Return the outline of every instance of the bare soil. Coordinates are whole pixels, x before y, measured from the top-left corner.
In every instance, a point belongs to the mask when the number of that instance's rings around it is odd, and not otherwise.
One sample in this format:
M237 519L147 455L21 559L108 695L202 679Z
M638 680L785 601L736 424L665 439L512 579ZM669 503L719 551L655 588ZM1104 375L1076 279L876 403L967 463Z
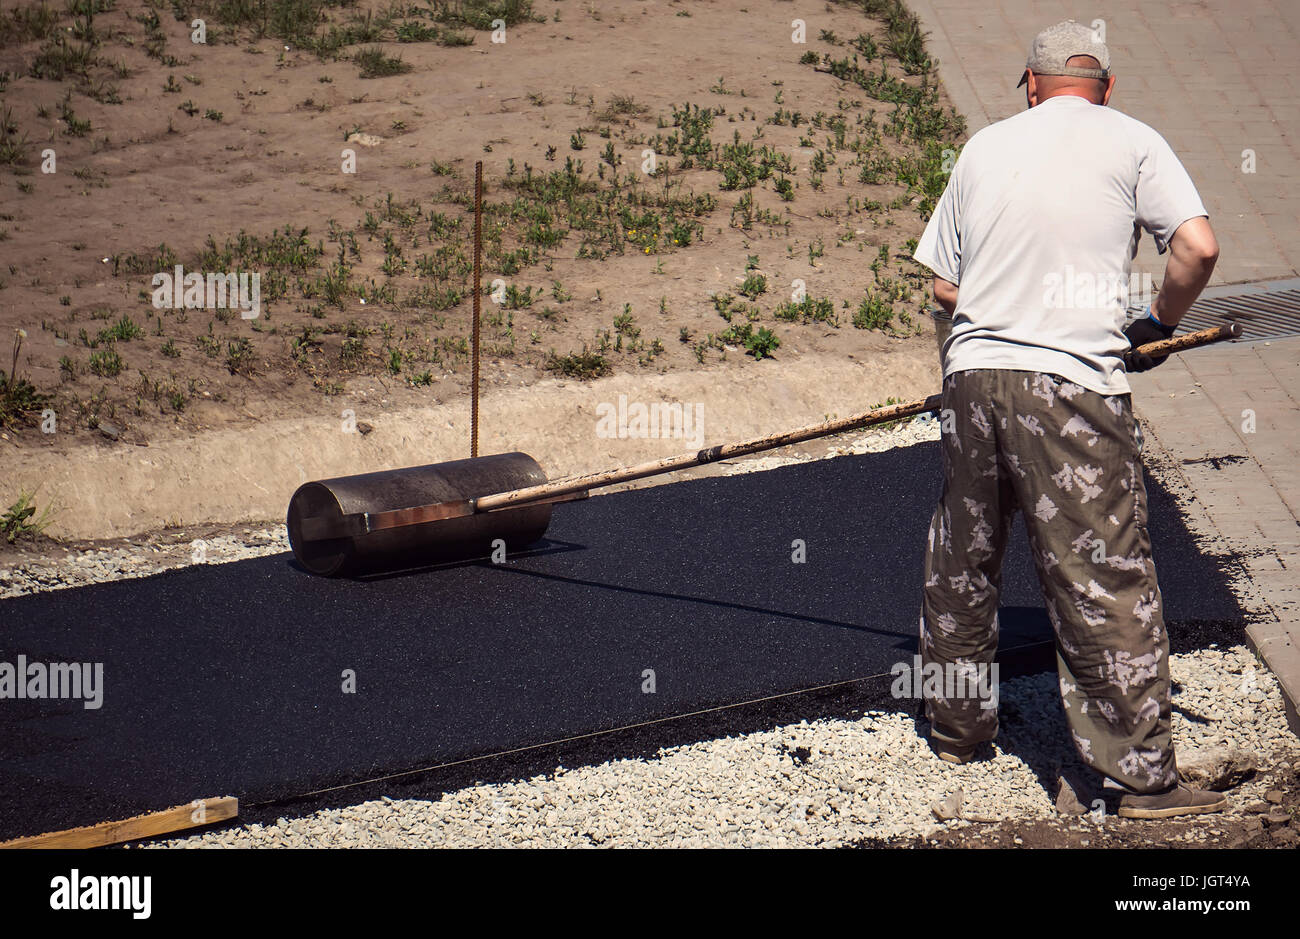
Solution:
M364 79L350 46L329 57L210 20L207 44L193 44L185 8L119 0L94 16L99 64L86 78L40 79L30 73L47 39L0 44L4 111L28 146L17 164L0 170L0 366L10 372L9 344L17 329L26 331L16 371L50 397L57 433L41 433L36 410L0 430L0 450L47 448L73 456L81 445L118 447L303 415L336 413L378 383L391 408L430 406L463 396L469 383L473 163L483 160L487 206L484 291L500 278L513 293L504 305L485 297L483 388L530 386L587 348L607 372L632 377L685 369L708 369L722 388L746 349L731 326L772 329L779 341L764 369L800 359L865 360L886 375L899 348L933 350L926 317L928 276L906 256L923 227L923 192L890 169L873 184L859 181L866 162L908 159L926 146L919 133L879 133L896 107L800 58L811 52L849 60L849 39L866 34L885 47L885 25L852 4L781 0L599 3L538 0L499 44L488 30L466 30L473 44L372 43L411 67L405 74ZM152 277L178 263L189 273L223 257L234 270L264 269L261 315L246 320L233 310L155 308ZM725 188L726 177L670 144L687 104L712 111L711 143L751 142L788 161L748 188ZM562 205L531 194L526 180L564 171L571 158L607 215L591 229L568 225ZM829 321L787 322L774 316L799 286L834 305ZM891 309L888 324L855 329L851 320L869 291ZM912 88L924 81L885 51L862 68L887 71ZM393 8L360 1L322 14L330 24ZM753 274L766 278L766 289L747 300L738 289ZM59 28L72 37L79 20L58 6ZM795 18L806 20L807 43L790 41ZM322 294L332 274L347 282L332 300ZM647 148L658 152L655 177L641 170ZM343 172L344 149L355 152L356 173ZM45 149L54 150L56 172L42 172Z
M1269 784L1265 800L1240 803L1241 813L1225 813L1161 820L1133 820L1107 814L1099 825L1088 816L1062 816L1058 819L977 824L945 830L930 838L905 839L871 846L955 848L1216 848L1296 849L1300 844L1300 753L1263 772ZM1228 791L1230 803L1241 801Z

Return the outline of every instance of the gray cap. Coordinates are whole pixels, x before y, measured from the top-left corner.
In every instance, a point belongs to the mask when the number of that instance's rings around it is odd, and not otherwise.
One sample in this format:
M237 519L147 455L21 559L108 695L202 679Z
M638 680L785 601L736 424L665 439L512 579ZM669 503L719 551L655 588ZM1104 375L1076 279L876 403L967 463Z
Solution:
M1032 69L1036 75L1065 75L1086 78L1107 79L1109 75L1109 51L1093 29L1072 20L1067 20L1041 31L1033 41L1026 65L1026 71L1017 87L1023 86L1028 81L1028 70ZM1081 55L1091 56L1100 63L1101 69L1071 67L1067 65L1068 58Z

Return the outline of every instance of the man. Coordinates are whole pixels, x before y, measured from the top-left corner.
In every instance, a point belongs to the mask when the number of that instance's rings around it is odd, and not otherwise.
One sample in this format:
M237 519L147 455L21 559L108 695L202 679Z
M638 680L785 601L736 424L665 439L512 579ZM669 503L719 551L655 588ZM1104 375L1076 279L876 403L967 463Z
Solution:
M1029 110L981 130L966 144L914 256L933 271L935 299L953 316L953 329L944 346L943 435L944 488L929 531L920 633L923 664L949 674L986 670L996 651L1001 566L1014 512L1022 509L1049 617L1056 632L1061 697L1074 743L1083 760L1121 791L1120 816L1155 818L1220 811L1226 799L1179 784L1170 729L1169 647L1148 533L1138 427L1132 413L1124 357L1130 348L1170 336L1211 275L1219 250L1197 190L1165 140L1151 128L1107 107L1114 85L1107 48L1089 28L1068 20L1037 35L1022 78ZM995 701L931 692L925 701L933 746L941 759L964 764L999 731ZM1160 252L1170 254L1160 291L1145 314L1124 329L1131 265L1142 229L1152 233ZM1165 361L1136 355L1127 368L1144 371Z

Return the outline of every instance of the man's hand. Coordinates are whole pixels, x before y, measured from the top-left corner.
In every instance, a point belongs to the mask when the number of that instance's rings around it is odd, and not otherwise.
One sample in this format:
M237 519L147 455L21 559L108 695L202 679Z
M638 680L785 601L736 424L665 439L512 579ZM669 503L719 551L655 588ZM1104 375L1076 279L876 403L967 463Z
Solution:
M1148 314L1133 321L1124 331L1124 335L1129 339L1131 348L1123 357L1128 372L1140 372L1149 370L1164 363L1168 355L1154 357L1134 351L1140 346L1172 337L1177 327L1168 326L1154 318L1148 309Z

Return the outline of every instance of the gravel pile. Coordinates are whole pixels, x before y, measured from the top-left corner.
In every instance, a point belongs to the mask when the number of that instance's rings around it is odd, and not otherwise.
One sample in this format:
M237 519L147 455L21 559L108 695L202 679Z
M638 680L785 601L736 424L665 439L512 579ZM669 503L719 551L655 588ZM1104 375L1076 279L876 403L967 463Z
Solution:
M44 558L23 563L0 571L0 599L97 583L148 576L167 570L199 563L219 564L288 551L289 547L285 525L245 529L239 534L224 534L188 541L171 532L157 537L143 536L137 542L121 546L88 549L59 558Z
M471 786L433 800L378 800L263 825L257 824L156 843L165 847L614 847L835 846L871 839L931 837L941 829L979 824L968 820L936 821L932 807L961 790L967 819L1056 818L1055 797L1040 780L1079 767L1061 715L1056 676L1047 674L1007 681L1002 685L1003 727L991 759L958 767L938 761L920 737L910 715L872 710L855 720L820 720L663 750L653 758L620 760L547 774L505 784ZM1173 656L1171 667L1180 689L1175 696L1174 734L1181 752L1228 744L1259 754L1264 765L1294 756L1277 684L1244 647ZM1233 791L1234 813L1261 798L1268 783L1251 781Z

